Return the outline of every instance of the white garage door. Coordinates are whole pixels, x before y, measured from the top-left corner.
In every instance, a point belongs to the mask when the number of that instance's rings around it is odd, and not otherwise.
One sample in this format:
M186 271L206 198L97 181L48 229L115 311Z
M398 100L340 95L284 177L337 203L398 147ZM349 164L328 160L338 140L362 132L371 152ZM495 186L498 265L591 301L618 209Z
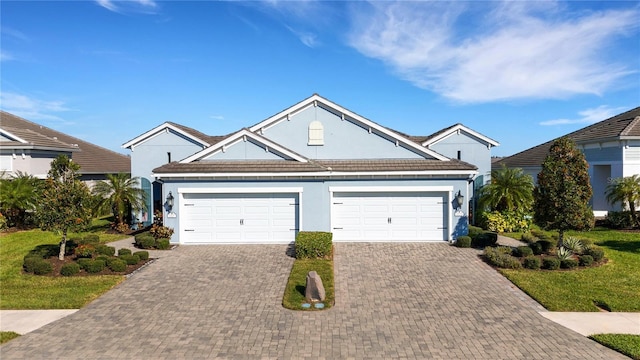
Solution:
M298 228L298 194L192 194L186 193L181 208L180 242L187 244L224 243L285 243L294 241Z
M332 224L333 240L338 241L440 241L448 239L448 230L446 216L447 206L444 193L396 193L392 192L378 193L333 193L332 206Z

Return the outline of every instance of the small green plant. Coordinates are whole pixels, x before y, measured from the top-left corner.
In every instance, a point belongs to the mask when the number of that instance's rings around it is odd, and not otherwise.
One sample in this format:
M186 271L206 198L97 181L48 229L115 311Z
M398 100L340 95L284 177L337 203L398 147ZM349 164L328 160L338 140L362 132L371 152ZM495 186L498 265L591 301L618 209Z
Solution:
M89 264L92 260L92 259L85 258L81 258L76 261L79 266L86 271Z
M555 270L559 268L560 266L560 259L552 257L547 257L542 260L542 268L549 270Z
M75 248L74 253L75 254L77 258L91 258L95 252L95 248L93 245L87 244L81 244Z
M547 254L554 248L555 248L555 244L553 241L545 239L541 239L536 243L540 244L542 251L542 253Z
M579 265L581 266L588 267L592 265L594 261L593 257L590 255L582 255L580 256L579 257Z
M529 246L531 249L534 255L539 255L543 253L542 246L539 242L532 242L534 243L530 243Z
M569 258L561 260L561 265L560 263L561 268L568 269L572 269L578 266L579 263L578 260L572 258Z
M571 258L573 256L573 252L563 246L561 246L557 251L556 255L561 261L564 260Z
M526 257L532 255L533 255L533 250L528 246L521 246L514 248L513 251L512 250L513 256L520 257Z
M106 265L104 260L92 260L88 261L85 267L85 270L89 273L96 273L100 272L104 269Z
M332 256L332 233L326 232L314 232L300 231L296 237L295 244L295 248L296 258L300 259L305 258L327 258Z
M115 272L122 272L126 271L127 267L127 263L124 260L116 258L112 258L107 261L107 267L111 270Z
M472 245L473 247L482 248L493 246L497 243L497 241L498 237L496 233L490 232L482 232L484 233L477 235L472 241Z
M118 256L127 255L131 255L132 253L132 251L130 249L126 248L121 248L119 249L118 250Z
M144 249L152 249L156 247L156 239L151 235L147 233L143 234L142 234L135 237L135 242L137 247Z
M33 273L36 275L45 275L50 273L54 270L50 262L43 259L39 259L41 260L34 263L33 269Z
M517 269L522 268L522 265L518 259L510 255L511 251L511 247L486 247L484 251L484 255L488 262L493 265L500 268Z
M471 247L471 243L472 241L471 237L467 236L460 236L456 239L455 246L458 247L463 248L467 248Z
M96 254L110 256L114 256L116 251L115 247L110 246L102 244L95 246L95 250Z
M64 276L72 276L79 273L80 271L80 266L76 263L69 263L63 265L60 270L60 274Z
M171 248L170 240L165 238L166 239L158 239L156 242L156 248L159 250L167 250Z
M482 228L474 226L469 226L468 229L468 236L474 239L479 235L485 232L484 231Z
M133 255L139 256L140 260L148 260L149 258L149 252L147 251L137 251L132 254Z
M604 256L604 251L600 248L596 246L590 246L585 250L584 254L586 255L590 255L593 259L594 262L599 262L603 260Z
M119 256L119 258L127 263L127 265L136 265L140 260L140 259L137 255L133 255L129 254L130 255L123 255Z
M156 239L169 238L173 235L174 231L172 228L154 224L149 231L150 234Z
M538 239L537 237L536 237L531 233L530 232L526 232L521 235L521 239L520 240L529 244L535 243Z
M529 256L523 259L523 266L528 269L536 269L534 270L540 269L541 265L541 261L539 257L533 256Z
M30 255L32 254L25 256L23 262L23 268L25 272L29 273L33 273L37 262L44 261L45 261L42 257L35 255Z
M581 240L575 237L569 236L568 236L564 239L563 243L563 247L567 249L572 251L573 253L578 254L582 253L583 249L583 244Z

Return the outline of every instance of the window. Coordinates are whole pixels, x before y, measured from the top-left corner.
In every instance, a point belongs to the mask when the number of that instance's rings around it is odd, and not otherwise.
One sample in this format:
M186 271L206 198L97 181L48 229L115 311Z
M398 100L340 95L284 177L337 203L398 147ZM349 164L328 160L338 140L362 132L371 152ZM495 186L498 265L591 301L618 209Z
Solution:
M324 145L324 132L322 123L318 121L314 121L309 124L308 133L309 131L308 138L308 145Z
M167 152L168 163L171 163L171 152Z
M461 160L461 152L459 149L457 152L457 159L460 160Z

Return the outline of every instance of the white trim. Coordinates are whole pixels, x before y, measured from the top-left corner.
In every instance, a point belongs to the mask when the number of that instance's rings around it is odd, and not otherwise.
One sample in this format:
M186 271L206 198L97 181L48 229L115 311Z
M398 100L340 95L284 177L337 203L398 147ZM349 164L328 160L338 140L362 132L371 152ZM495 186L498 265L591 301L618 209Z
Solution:
M500 144L496 141L481 134L461 124L458 124L444 132L432 138L425 141L420 145L424 146L428 146L432 145L449 137L455 134L459 134L461 130L485 142L491 146L499 146Z
M253 126L248 129L253 132L265 130L274 125L282 121L286 120L287 115L291 115L315 104L318 106L324 106L340 114L343 119L346 115L350 120L362 124L370 130L375 129L376 131L400 142L406 146L418 152L442 161L449 161L450 159L432 150L426 148L378 124L367 119L316 94L291 107Z
M162 134L163 132L167 133L169 129L197 142L201 144L205 147L211 146L208 142L202 140L166 122L162 124L121 145L122 148L127 148L131 147L132 152L134 147L140 143L144 142Z
M216 153L217 150L233 145L241 141L247 137L250 138L263 145L268 149L270 148L283 155L299 162L306 163L307 159L267 139L245 129L243 129L221 141L214 146L211 146L196 153L180 161L180 163L189 163L196 160L199 160Z
M28 143L27 141L1 128L0 129L0 134L4 135L7 137L12 138L12 139L21 143Z
M244 188L235 187L231 188L178 188L177 191L179 194L184 193L195 193L218 194L240 194L245 193L249 194L270 193L297 193L302 194L303 190L303 187L281 187L259 188Z
M340 172L330 171L318 172L264 173L175 173L157 174L153 173L151 177L168 178L176 177L181 178L195 178L202 177L206 178L225 177L321 177L344 176L406 176L429 175L466 175L470 177L477 175L478 171L458 171L450 170L448 171L409 171L387 172Z

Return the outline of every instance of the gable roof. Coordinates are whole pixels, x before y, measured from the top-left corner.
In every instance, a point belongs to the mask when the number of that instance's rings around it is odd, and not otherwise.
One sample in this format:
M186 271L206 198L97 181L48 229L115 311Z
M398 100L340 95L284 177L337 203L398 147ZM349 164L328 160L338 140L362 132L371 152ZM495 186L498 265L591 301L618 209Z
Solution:
M73 151L72 160L81 166L79 173L84 174L130 173L130 157L90 143L63 133L32 122L4 111L0 111L0 127L7 132L14 135L25 142L18 141L0 142L0 148L20 148L37 147L47 150L56 150Z
M226 137L222 137L222 140L207 148L180 161L180 163L189 163L194 161L201 160L219 151L224 151L225 147L232 145L247 138L251 138L265 147L272 149L284 156L299 162L307 162L306 158L270 140L250 131L246 128Z
M570 133L566 135L579 145L616 140L640 139L640 106L602 121ZM552 140L523 151L495 162L493 166L500 166L504 164L508 167L524 167L541 166L549 151L552 145L558 138Z
M471 129L460 123L454 125L447 128L441 130L428 136L424 140L420 141L421 145L428 147L431 145L443 140L459 132L465 132L470 135L486 143L488 147L501 145L496 141L477 132Z
M286 120L291 116L311 106L320 106L329 111L341 116L342 118L356 123L362 126L394 140L412 150L417 152L442 161L449 161L450 159L443 155L422 146L403 134L397 132L389 129L376 123L316 94L268 118L249 128L250 131L259 133L273 126L282 121Z
M209 136L191 128L171 122L164 122L164 123L146 132L127 142L122 145L123 148L130 148L132 151L137 145L146 141L166 131L171 130L199 144L204 147L208 147L213 143L219 141L220 136Z

